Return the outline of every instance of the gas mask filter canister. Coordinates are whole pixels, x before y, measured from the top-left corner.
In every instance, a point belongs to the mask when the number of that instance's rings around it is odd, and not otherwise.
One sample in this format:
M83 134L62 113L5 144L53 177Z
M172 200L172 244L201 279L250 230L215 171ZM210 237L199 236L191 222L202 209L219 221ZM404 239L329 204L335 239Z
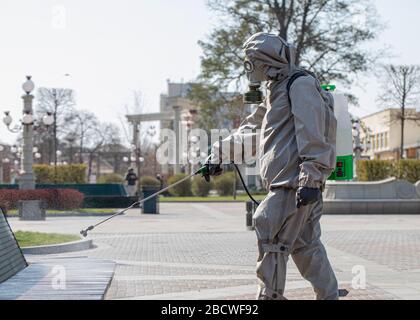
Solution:
M247 74L248 79L249 83L249 90L244 95L244 104L259 104L263 102L263 93L259 90L261 86L262 79L262 75L259 75L257 71L253 62L249 60L245 60L244 64L244 68Z

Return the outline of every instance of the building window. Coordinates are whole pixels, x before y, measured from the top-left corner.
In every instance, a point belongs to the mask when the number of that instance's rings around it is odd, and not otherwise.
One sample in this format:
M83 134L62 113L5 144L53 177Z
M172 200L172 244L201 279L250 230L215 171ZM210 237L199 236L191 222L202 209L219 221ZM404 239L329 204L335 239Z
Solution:
M386 132L385 135L385 139L384 144L385 142L385 148L388 148L389 146L389 141L388 132Z
M379 149L379 134L377 134L375 138L376 151L377 150Z
M413 148L411 148L407 150L407 158L410 159L416 159L417 157L417 149Z
M380 135L380 149L384 149L384 135L382 132Z

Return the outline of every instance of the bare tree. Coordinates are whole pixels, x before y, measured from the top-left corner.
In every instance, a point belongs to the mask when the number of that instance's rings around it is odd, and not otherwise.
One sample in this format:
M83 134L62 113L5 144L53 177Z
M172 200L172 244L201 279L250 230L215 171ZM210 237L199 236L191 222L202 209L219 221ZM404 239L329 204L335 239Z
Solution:
M122 159L125 157L131 157L130 150L121 144L120 138L118 140L107 144L103 146L101 150L101 154L102 158L106 158L113 167L113 171L116 173L121 173L125 172L125 164Z
M70 127L69 122L73 117L75 101L74 96L74 91L70 89L56 88L39 88L37 95L37 115L43 115L48 112L54 116L54 122L52 128L52 142L50 138L49 149L49 162L51 162L51 155L53 152L53 160L55 165L57 165L57 150L59 143L59 139L63 137L68 131Z
M120 144L120 133L118 127L111 123L100 123L96 128L93 134L90 135L90 138L88 152L88 178L92 175L93 162L96 154L97 164L97 173L99 173L100 167L101 149L108 144Z
M75 132L69 132L64 138L64 140L66 144L67 152L67 156L69 160L69 164L73 164L74 162L74 152L75 144L78 138L77 133Z
M86 140L88 140L91 135L97 134L97 129L99 125L99 122L96 116L92 113L86 110L79 110L73 114L74 124L74 131L73 131L76 135L78 141L79 155L79 163L83 163L83 154Z
M378 99L381 104L386 107L397 106L400 108L399 112L393 115L391 121L397 121L401 123L400 157L404 158L404 131L406 121L415 121L420 123L420 115L418 112L414 113L407 113L407 107L415 107L420 95L420 66L414 65L387 65L383 67L382 75L382 93Z

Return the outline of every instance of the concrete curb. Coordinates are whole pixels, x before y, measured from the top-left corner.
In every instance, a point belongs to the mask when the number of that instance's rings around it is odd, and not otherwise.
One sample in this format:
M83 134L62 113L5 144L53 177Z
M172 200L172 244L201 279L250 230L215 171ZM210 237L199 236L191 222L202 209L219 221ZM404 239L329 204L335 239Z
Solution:
M325 215L329 214L336 215L382 215L416 215L420 214L420 199L410 199L406 200L402 199L353 199L349 200L331 199L324 199L323 214Z
M50 254L54 254L72 252L87 250L93 248L93 241L90 239L83 240L72 242L61 244L50 245L42 246L26 247L22 248L22 252L25 254L39 255Z

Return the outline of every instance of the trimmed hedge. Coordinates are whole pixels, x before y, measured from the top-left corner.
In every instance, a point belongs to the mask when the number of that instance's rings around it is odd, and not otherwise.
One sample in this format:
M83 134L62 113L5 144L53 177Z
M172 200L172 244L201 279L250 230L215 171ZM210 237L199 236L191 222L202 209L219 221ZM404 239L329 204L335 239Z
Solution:
M41 184L57 183L60 184L77 184L86 183L87 180L86 175L86 165L82 164L72 164L70 165L59 165L55 170L55 166L47 165L34 165L33 167L34 173L36 177L36 183Z
M119 184L123 184L124 182L125 181L123 176L119 174L115 173L110 173L112 174L105 174L100 176L97 182L99 183L97 184L112 184L116 183Z
M414 183L420 181L420 160L402 160L394 164L394 173L397 178L409 181L409 182Z
M169 190L169 193L173 196L179 197L186 196L191 196L191 179L189 179L178 185L173 187ZM183 179L188 175L185 174L178 174L171 176L168 180L168 185L171 185Z
M227 172L222 175L214 179L214 186L220 196L226 196L233 195L234 187L235 172Z
M392 177L397 177L395 178L406 180L412 183L415 183L420 180L420 160L401 160L397 161L381 160L362 160L358 161L357 165L358 181L377 181Z
M140 184L141 186L154 187L160 187L161 184L160 181L155 178L151 176L142 176L140 179Z
M211 181L210 183L206 181L203 177L195 177L192 182L192 192L194 196L205 197L206 197L210 194L209 193L213 186L213 184Z
M57 210L71 210L81 208L84 198L84 194L72 189L45 189L41 190L0 190L0 207L5 211L18 208L18 202L22 200L42 200L46 206L46 209Z
M359 181L376 181L383 180L392 176L393 169L391 161L377 160L361 160L357 162L357 173Z

